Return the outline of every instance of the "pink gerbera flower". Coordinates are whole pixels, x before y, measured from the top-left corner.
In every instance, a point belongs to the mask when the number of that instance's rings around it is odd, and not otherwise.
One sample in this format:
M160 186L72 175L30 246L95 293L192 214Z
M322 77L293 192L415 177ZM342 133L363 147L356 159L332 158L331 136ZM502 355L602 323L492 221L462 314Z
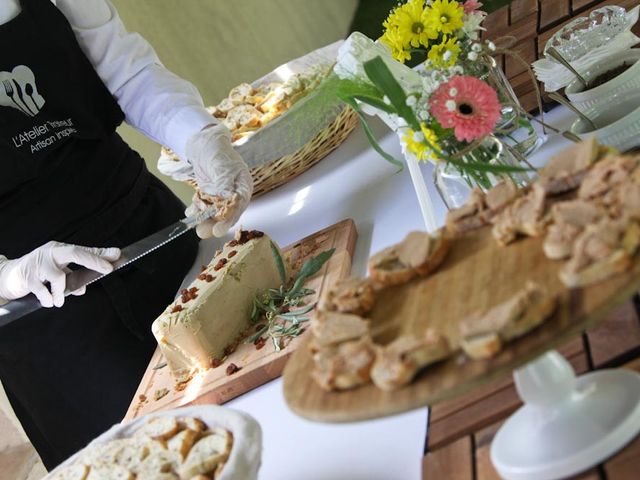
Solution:
M470 142L491 133L500 115L501 108L496 91L485 82L474 77L466 76L454 76L448 82L441 84L430 98L431 113L444 128L454 128L456 140Z
M470 14L480 9L483 5L482 3L481 3L477 0L467 0L463 5L464 13L466 14Z

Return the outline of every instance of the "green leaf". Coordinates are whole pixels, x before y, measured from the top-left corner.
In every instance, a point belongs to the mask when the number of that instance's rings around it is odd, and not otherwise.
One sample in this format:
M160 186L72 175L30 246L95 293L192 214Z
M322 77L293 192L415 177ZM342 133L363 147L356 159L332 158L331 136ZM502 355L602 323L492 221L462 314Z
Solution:
M280 277L281 281L283 285L287 283L288 279L286 273L286 268L277 246L272 242L270 242L271 249Z
M406 103L407 97L404 91L391 72L381 57L378 56L368 61L363 64L365 72L374 85L389 98L390 103L395 109L398 115L402 117L413 130L420 131L420 127L419 122L411 108Z
M387 104L382 100L378 98L372 96L362 95L353 95L352 98L361 102L365 103L385 112L391 114L395 114L396 112L391 106Z
M400 161L396 159L381 148L373 132L368 123L367 117L362 111L356 101L351 97L341 97L341 99L353 109L359 117L364 131L371 146L377 153L390 163L396 166L401 170L404 168L404 164Z
M298 310L285 313L281 313L279 316L287 318L288 317L293 317L297 316L302 315L311 311L315 306L316 305L312 304L304 308Z
M450 158L446 161L453 164L454 164L462 171L468 171L470 170L482 172L497 173L515 173L530 172L534 170L532 168L500 164L493 164L478 162L472 162L462 161Z
M335 248L324 252L306 261L298 273L295 280L294 285L289 293L295 293L301 289L305 281L312 276L317 273L335 252Z

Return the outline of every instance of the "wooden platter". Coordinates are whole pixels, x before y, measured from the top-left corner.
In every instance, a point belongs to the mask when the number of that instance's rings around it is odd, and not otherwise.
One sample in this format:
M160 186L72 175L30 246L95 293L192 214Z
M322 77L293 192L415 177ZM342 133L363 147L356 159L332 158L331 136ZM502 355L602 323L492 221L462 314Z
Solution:
M150 413L186 405L208 403L220 404L232 399L281 375L284 366L289 356L305 341L306 333L288 343L286 348L277 353L269 342L258 351L253 344L241 344L220 367L197 374L188 382L178 386L168 367L157 368L165 362L159 350L155 352L126 415L124 419L131 419ZM353 220L348 219L338 223L303 239L284 249L285 254L293 266L298 268L307 259L332 248L336 249L334 254L320 272L310 279L304 286L316 290L316 294L307 298L310 303L316 302L325 287L346 276L350 273L357 234ZM232 375L226 375L226 368L232 362L241 369ZM166 394L160 398L155 399L161 391Z
M284 394L289 407L299 415L312 420L326 422L348 422L365 420L399 413L438 402L464 393L512 371L543 353L564 343L604 317L608 311L633 295L640 287L640 262L636 262L631 271L583 289L568 290L560 282L557 273L564 262L551 261L544 256L541 245L543 238L527 238L502 248L493 240L489 227L470 233L456 240L446 260L435 275L382 291L371 317L373 340L384 345L403 333L422 333L429 326L438 328L454 342L458 336L458 323L468 315L495 305L509 298L524 286L528 280L536 281L558 295L559 307L553 317L537 329L520 339L507 345L497 357L481 361L470 361L460 354L424 370L411 385L393 392L384 392L371 385L344 392L326 392L320 389L310 377L314 365L307 347L299 348L284 370Z

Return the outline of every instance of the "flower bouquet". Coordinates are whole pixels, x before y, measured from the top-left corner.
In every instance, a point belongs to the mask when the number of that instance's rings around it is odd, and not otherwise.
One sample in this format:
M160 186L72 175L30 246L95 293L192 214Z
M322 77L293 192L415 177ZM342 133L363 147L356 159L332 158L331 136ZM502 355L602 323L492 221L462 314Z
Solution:
M454 0L409 0L392 10L384 22L385 32L376 43L356 32L350 36L340 50L334 72L343 82L338 89L338 96L358 113L372 146L387 160L401 167L406 163L411 172L426 222L434 225L433 214L426 214L426 190L417 162L430 161L436 164L436 172L466 183L467 190L477 186L487 190L502 177L509 176L520 185L527 181L525 156L531 145L523 146L514 138L508 144L506 140L524 125L529 133L535 133L504 76L491 56L498 51L494 42L479 40L483 21L486 16L477 0L460 3ZM407 162L400 162L382 150L368 127L365 113L378 115L398 134ZM406 60L423 59L423 64L413 69L405 65ZM438 189L449 207L454 206L448 202L442 188Z

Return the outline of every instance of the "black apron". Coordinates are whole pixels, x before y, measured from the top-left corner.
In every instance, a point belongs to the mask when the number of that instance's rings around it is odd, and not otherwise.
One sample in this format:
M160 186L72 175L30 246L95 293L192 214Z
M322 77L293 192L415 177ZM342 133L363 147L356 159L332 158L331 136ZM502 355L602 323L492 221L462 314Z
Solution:
M49 0L22 0L22 13L0 28L0 145L0 253L10 258L20 257L50 240L90 246L123 247L180 219L184 206L163 184L147 171L143 160L114 132L125 116L81 50L67 20ZM0 379L18 416L47 468L52 468L123 417L156 345L149 326L171 300L195 258L198 243L195 235L187 235L89 288L84 296L67 298L63 309L42 309L0 329Z

